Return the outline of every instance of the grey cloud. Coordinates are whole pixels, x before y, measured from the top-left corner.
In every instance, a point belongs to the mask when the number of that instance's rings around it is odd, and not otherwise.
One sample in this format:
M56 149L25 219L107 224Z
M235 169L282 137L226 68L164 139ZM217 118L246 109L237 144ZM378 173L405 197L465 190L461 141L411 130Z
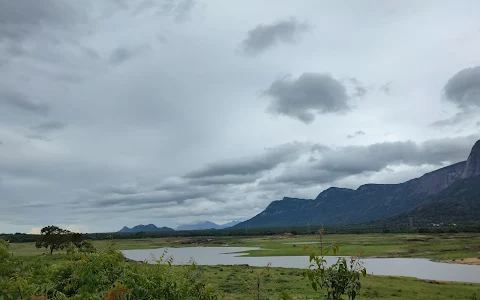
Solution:
M324 150L317 159L309 164L287 170L280 175L260 182L265 185L274 185L280 183L291 183L302 185L328 183L348 176L361 174L371 172L379 172L391 166L401 165L420 166L426 164L440 166L446 163L455 163L466 159L472 146L479 137L471 134L470 136L429 140L418 144L411 141L397 142L388 142L373 144L366 146L351 146L336 148L332 148L327 151Z
M10 90L0 89L0 104L8 105L9 106L36 114L46 115L50 110L50 106L44 103L31 101L26 95L16 92Z
M134 186L120 186L108 185L104 185L91 190L95 192L102 194L111 194L130 195L134 195L139 193L138 188Z
M457 105L459 108L463 109L471 107L480 107L480 66L464 69L455 74L452 78L449 79L444 88L444 91L446 99Z
M475 125L480 126L480 121L479 121L475 123L477 124Z
M120 64L130 59L133 54L129 49L120 47L118 48L116 48L112 53L110 57L110 62L115 65Z
M362 136L366 134L364 131L358 130L360 131L356 131L355 133L347 135L347 139L348 138L350 139L358 136Z
M356 97L360 98L364 97L367 93L367 89L364 87L360 86L356 86L355 89L353 96Z
M469 120L469 119L477 114L473 111L475 109L470 109L468 110L462 110L458 112L453 116L452 117L436 121L430 124L430 126L435 127L442 127L453 126L461 124Z
M142 53L143 52L150 50L150 46L148 45L143 45L134 48L126 47L119 47L117 48L111 53L110 58L110 63L114 65L118 65L123 63Z
M157 10L157 14L162 15L173 15L177 22L181 22L189 19L191 12L198 2L194 0L165 0L160 6L161 8Z
M391 90L392 82L387 82L389 83L383 84L380 88L380 90L384 92L387 95L389 95Z
M44 25L65 25L72 22L72 18L76 18L78 14L66 1L45 0L41 1L19 0L12 1L8 0L0 0L0 19L2 26L0 26L0 41L5 39L12 40L20 40L25 37L32 34Z
M28 134L26 137L30 139L33 139L47 141L51 141L48 137L51 132L56 131L64 129L67 125L66 123L55 121L48 121L35 126L31 126L30 129L33 133Z
M41 1L19 0L12 1L8 0L0 0L0 50L3 44L5 51L0 51L0 55L4 57L4 65L8 64L12 58L15 58L26 54L23 46L26 41L32 39L45 42L41 47L46 48L46 44L51 45L57 45L59 40L52 32L67 31L71 30L77 24L86 24L86 18L85 9L89 5L77 5L70 1L65 1L47 0Z
M260 174L235 175L228 174L230 175L213 176L209 177L193 178L189 180L189 184L197 185L201 186L212 185L237 185L241 184L252 183L261 177Z
M140 204L176 203L178 204L190 199L196 199L205 197L212 194L212 190L208 189L193 189L181 191L159 191L141 192L136 194L124 195L118 195L113 197L109 197L90 203L92 205L99 207L104 207L117 205L128 206L134 206Z
M362 98L367 94L368 90L358 79L354 77L350 77L349 80L350 82L353 86L353 92L352 97L361 98Z
M67 125L67 124L62 122L56 121L47 121L49 122L44 122L38 125L34 126L31 127L31 129L36 131L43 132L50 132L52 131L64 129Z
M287 20L280 21L269 25L262 24L258 25L253 29L248 32L248 35L242 43L243 49L246 54L252 55L256 55L268 49L273 47L279 43L292 43L296 42L300 35L308 31L311 27L308 23L299 21L292 17Z
M480 66L471 68L463 69L450 78L445 85L444 90L445 99L455 104L460 111L453 116L449 118L433 122L430 126L437 127L455 126L469 121L478 114L480 106Z
M202 169L187 173L185 177L190 179L193 178L212 177L230 175L250 175L257 174L260 172L267 171L274 168L283 162L295 160L300 156L302 152L308 149L305 144L295 142L293 143L289 143L276 147L267 149L262 155L240 159L227 160L209 164Z
M275 80L263 94L271 97L271 101L267 110L269 113L288 116L301 121L307 124L312 123L315 119L315 114L340 113L349 112L351 108L345 86L339 81L335 79L328 74L310 73L304 73L299 77L293 80L291 77Z

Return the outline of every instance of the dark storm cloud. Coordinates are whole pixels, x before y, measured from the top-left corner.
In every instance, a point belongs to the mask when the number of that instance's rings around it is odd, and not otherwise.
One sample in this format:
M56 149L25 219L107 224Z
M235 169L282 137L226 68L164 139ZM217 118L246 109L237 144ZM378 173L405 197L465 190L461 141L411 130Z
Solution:
M306 32L310 29L310 25L305 22L300 22L292 17L290 19L281 21L269 25L262 24L258 25L253 29L248 32L248 35L242 43L243 49L246 54L252 55L256 55L268 49L273 47L279 43L295 43L298 39L300 35Z
M229 175L251 175L272 169L276 167L283 162L295 160L308 148L302 143L298 143L288 143L273 148L269 148L261 155L239 159L235 159L222 161L208 164L203 168L186 174L185 178L194 178L213 177Z
M296 79L289 77L281 79L275 80L263 94L272 98L267 110L271 114L284 115L296 119L308 124L315 120L315 114L340 113L344 113L350 111L349 97L347 94L346 87L339 81L335 79L328 74L310 73L304 73Z
M365 135L365 132L360 130L358 131L355 132L355 133L347 135L347 139L348 138L350 139L358 136L362 136Z
M301 185L316 183L328 183L351 175L355 175L370 172L378 172L383 170L390 166L402 165L419 166L427 164L440 166L445 163L455 163L466 159L470 151L472 146L478 138L478 136L471 135L463 137L428 140L422 143L416 143L411 141L397 142L386 142L368 145L369 146L349 146L331 149L322 151L320 156L314 161L302 168L298 167L287 170L277 177L267 180L261 181L261 184L266 184L291 183Z
M10 107L21 110L36 114L44 115L48 113L50 109L50 106L44 103L40 102L33 101L27 96L23 94L13 91L9 89L3 89L0 85L0 105L10 106Z
M480 66L464 69L455 74L452 78L449 79L444 88L444 91L446 99L457 105L459 108L480 107Z

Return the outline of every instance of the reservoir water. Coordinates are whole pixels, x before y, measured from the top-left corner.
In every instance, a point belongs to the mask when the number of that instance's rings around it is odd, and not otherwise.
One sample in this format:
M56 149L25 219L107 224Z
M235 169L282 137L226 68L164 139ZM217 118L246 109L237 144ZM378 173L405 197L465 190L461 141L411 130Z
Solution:
M245 253L233 253L261 249L250 247L187 247L183 248L166 248L134 250L121 250L126 258L138 261L145 261L149 263L155 263L166 250L165 258L173 257L173 264L186 264L193 259L199 265L233 265L246 264L260 267L265 266L270 263L272 267L295 268L308 268L309 260L307 256L282 256L260 257L244 257ZM476 283L480 283L480 265L469 265L442 263L420 258L362 258L361 260L366 268L368 274L378 275L401 276L415 277L420 279L446 281L452 281ZM329 264L334 263L339 257L329 256L325 258Z

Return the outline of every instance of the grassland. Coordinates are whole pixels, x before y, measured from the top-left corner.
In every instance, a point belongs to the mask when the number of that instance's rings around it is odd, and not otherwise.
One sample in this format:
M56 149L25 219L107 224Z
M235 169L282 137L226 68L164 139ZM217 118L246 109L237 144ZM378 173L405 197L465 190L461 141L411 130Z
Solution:
M341 255L355 255L363 250L363 256L392 257L422 257L440 260L450 260L454 259L458 262L463 259L480 257L480 234L441 234L429 235L407 234L369 234L367 235L325 235L324 243L339 242ZM295 269L271 268L265 273L265 269L246 266L200 266L199 270L208 284L223 295L221 299L231 300L238 299L253 299L251 294L256 285L256 274L264 272L259 278L263 299L275 299L281 292L286 291L296 299L321 299L322 297L311 288L303 276L303 270ZM260 247L264 249L249 252L248 256L267 256L306 255L303 244L294 245L290 243L314 242L317 238L313 235L303 236L277 235L262 237L234 237L216 238L210 237L141 239L117 240L115 246L118 250L139 249L149 249L165 247L216 246L224 245L248 247ZM360 299L480 299L480 284L440 282L403 277L381 276L368 276L363 278ZM46 249L36 249L33 243L14 244L10 244L10 251L26 260L32 260L40 257L52 263L61 263L65 256L60 251L55 255L42 255ZM110 241L95 241L95 247L104 247ZM319 246L312 244L307 252Z
M431 300L454 299L480 299L480 284L473 284L427 281L404 277L378 276L368 276L361 279L362 284L361 295L356 299L414 299ZM264 270L258 268L239 266L206 266L201 268L204 278L210 285L223 294L221 298L227 300L253 299L252 292L256 286L256 274ZM295 299L323 299L323 295L313 290L303 276L303 270L294 269L270 268L266 274L260 277L261 292L265 299L277 299L273 297L286 290Z
M358 255L361 251L363 257L415 257L428 258L436 260L461 262L461 259L468 259L472 262L480 256L480 234L429 234L422 235L414 234L363 234L359 235L347 234L325 235L323 240L326 244L338 242L340 246L340 255ZM303 235L299 236L285 235L276 235L261 237L226 237L222 238L204 237L187 238L183 237L174 238L136 239L117 240L115 247L119 250L144 249L152 249L164 247L218 246L225 245L247 247L259 247L263 249L248 252L247 256L300 256L309 254L311 250L319 247L315 244L307 245L293 243L315 242L318 238L314 235ZM21 256L38 255L44 253L44 249L36 249L33 243L15 243L10 245L10 250L15 254ZM95 241L95 246L100 247L104 245L109 241ZM310 248L305 250L305 246Z

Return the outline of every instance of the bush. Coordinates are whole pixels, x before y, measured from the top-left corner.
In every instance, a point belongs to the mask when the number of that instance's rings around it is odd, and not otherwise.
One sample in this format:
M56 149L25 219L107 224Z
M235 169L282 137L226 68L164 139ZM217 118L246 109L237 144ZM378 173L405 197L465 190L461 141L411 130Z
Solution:
M324 256L332 249L335 255L338 252L339 248L338 244L333 244L326 247L323 246L323 229L318 231L320 243L320 256L313 253L310 256L310 263L309 270L304 273L304 275L309 281L312 287L316 291L323 291L325 300L339 300L344 295L353 300L359 295L361 287L360 279L360 275L366 276L366 270L358 259L352 257L349 262L343 257L338 258L337 262L329 267L327 266L327 262Z
M28 262L17 261L8 253L8 243L0 240L0 299L108 299L154 299L177 300L184 299L217 300L218 296L201 280L201 273L196 270L195 263L182 267L173 267L170 261L165 261L162 256L157 265L150 265L139 263L127 263L121 253L115 250L110 246L98 251L87 243L77 251L74 247L70 253L64 256L64 261L53 263L44 256Z

